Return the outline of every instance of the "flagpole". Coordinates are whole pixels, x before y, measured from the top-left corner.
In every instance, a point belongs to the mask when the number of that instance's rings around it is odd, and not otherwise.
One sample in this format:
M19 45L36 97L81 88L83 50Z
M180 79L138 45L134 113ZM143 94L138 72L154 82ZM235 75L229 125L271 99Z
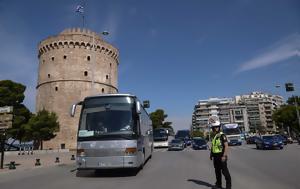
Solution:
M84 13L82 16L82 20L83 24L82 22L83 29L85 24L84 19Z

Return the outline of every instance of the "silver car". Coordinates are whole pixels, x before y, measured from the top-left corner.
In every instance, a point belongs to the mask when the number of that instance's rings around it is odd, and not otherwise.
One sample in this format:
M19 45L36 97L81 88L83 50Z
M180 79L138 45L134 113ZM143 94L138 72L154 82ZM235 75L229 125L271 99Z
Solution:
M179 139L173 139L169 144L168 150L170 151L175 150L179 150L179 151L183 150L185 145L183 140Z

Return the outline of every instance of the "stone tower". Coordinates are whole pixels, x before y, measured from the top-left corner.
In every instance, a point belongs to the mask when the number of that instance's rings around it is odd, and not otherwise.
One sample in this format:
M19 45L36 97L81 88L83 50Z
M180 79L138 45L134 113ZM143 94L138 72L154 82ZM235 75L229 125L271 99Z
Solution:
M72 149L76 148L76 141L79 118L79 110L73 119L69 114L71 105L81 100L90 95L105 93L117 93L118 63L118 50L114 47L106 42L96 33L86 29L75 28L65 30L58 35L49 37L39 43L38 48L39 67L37 88L36 105L36 111L44 109L55 112L57 114L60 126L55 138L49 141L45 141L42 146L46 149Z

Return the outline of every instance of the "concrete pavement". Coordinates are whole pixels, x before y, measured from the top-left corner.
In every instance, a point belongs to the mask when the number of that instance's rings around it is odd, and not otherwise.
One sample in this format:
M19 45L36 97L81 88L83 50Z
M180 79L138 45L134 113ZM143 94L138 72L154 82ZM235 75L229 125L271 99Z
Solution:
M61 152L56 151L52 151L48 150L49 151L34 151L32 156L30 152L28 155L27 151L24 155L18 155L18 152L7 152L5 153L4 164L4 169L0 169L0 174L2 173L16 171L33 169L41 167L46 167L59 165L64 164L70 164L75 162L74 160L70 160L73 154L74 156L75 152L69 152L68 150L60 151ZM16 169L12 170L9 169L9 162L14 161L16 165ZM41 166L35 166L36 159L40 159ZM59 157L60 162L59 163L55 163L56 157Z
M113 189L117 188L128 189L136 189L140 188L147 189L159 188L182 189L209 189L215 181L213 165L209 158L209 151L194 151L190 149L183 151L177 151L171 152L161 149L155 152L152 158L138 174L134 176L127 171L106 171L96 174L92 171L84 171L76 173L75 168L75 164L64 164L60 166L54 166L46 168L32 169L25 171L17 171L0 174L0 183L1 189L18 189L22 187L24 189L39 188L43 189L64 188L81 189L98 188ZM254 145L250 145L230 147L229 161L228 165L231 173L234 189L270 189L296 189L300 188L299 180L300 170L300 145L293 144L287 146L282 150L270 150L266 151L260 150L256 150Z

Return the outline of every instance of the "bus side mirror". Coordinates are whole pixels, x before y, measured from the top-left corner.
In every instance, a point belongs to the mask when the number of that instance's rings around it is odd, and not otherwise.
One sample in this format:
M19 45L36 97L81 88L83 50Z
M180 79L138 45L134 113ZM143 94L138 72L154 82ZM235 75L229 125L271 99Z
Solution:
M82 101L81 101L77 103L72 105L70 115L72 117L76 116L75 115L77 105L82 105Z
M144 101L143 102L143 107L146 108L150 108L150 101L148 100Z

